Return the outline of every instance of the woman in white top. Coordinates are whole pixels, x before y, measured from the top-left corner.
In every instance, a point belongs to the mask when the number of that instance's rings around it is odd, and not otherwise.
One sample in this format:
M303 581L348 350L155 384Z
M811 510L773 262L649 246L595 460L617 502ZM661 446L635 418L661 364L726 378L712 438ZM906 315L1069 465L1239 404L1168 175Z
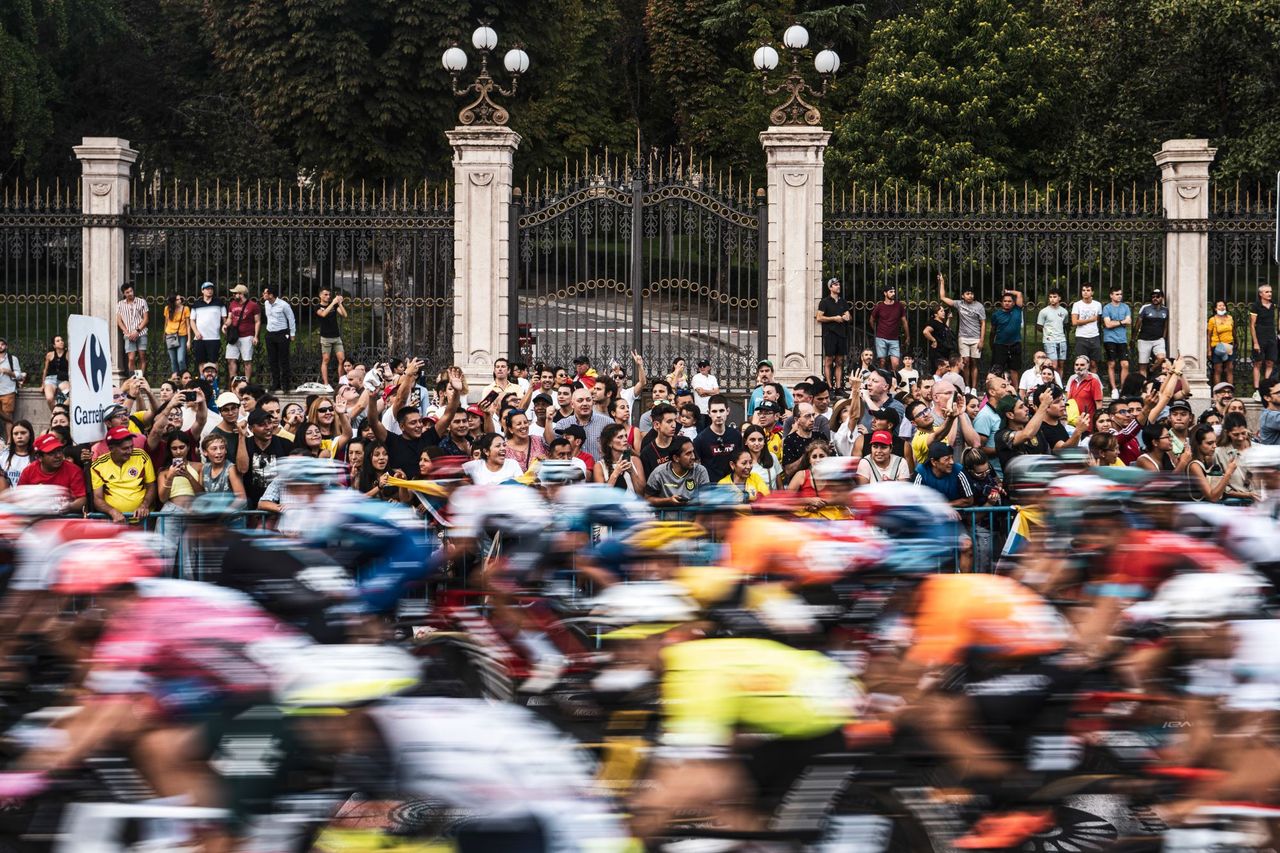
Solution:
M519 478L523 473L518 463L513 459L506 458L506 440L498 433L485 433L473 445L473 453L478 453L479 457L463 465L463 470L475 485L502 483Z
M605 427L601 434L601 457L595 463L592 475L593 481L642 495L646 479L640 460L634 453L627 440L628 425L615 423Z
M869 455L862 458L858 465L857 476L860 486L872 482L891 481L910 481L912 468L903 458L892 453L892 436L884 431L878 431L872 435Z
M13 423L9 444L0 453L0 467L8 481L9 487L16 487L21 473L32 460L32 445L34 438L34 428L28 420L19 420Z

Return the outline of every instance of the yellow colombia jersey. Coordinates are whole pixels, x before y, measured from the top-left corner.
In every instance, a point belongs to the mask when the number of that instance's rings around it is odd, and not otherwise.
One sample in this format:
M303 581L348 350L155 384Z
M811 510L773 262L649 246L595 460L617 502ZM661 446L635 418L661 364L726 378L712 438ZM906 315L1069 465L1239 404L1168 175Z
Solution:
M663 651L664 672L662 686L664 723L663 744L678 747L721 747L730 745L735 733L744 732L793 739L815 738L836 730L853 718L856 687L851 673L839 663L818 652L795 649L771 640L727 638L689 641L672 645Z

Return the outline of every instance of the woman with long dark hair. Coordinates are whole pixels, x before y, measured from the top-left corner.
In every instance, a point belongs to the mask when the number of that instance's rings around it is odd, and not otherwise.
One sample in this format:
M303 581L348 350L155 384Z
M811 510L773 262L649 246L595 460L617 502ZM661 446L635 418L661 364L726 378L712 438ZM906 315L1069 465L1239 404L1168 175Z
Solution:
M69 362L65 340L61 335L53 335L50 350L46 353L44 363L43 391L47 406L52 411L57 403L65 399L69 392Z
M779 487L779 481L782 475L782 467L781 463L768 448L765 430L760 425L748 425L743 434L744 447L752 453L753 461L752 472L758 475L771 492Z
M185 302L184 296L171 292L166 300L164 311L164 329L165 343L169 358L172 376L176 378L186 369L189 340L191 335L190 308Z
M627 440L627 430L629 425L616 423L605 426L601 434L601 456L595 463L592 474L594 482L608 485L612 487L630 491L638 495L643 495L646 481L641 461L631 448Z
M1209 425L1200 425L1194 431L1191 438L1190 447L1192 458L1186 469L1192 488L1192 493L1197 501L1220 502L1226 493L1231 475L1236 471L1237 460L1231 457L1224 468L1215 457L1218 446L1218 437L1213 427Z
M534 461L543 459L547 456L545 445L541 437L531 434L529 420L525 412L515 408L505 410L503 417L503 424L506 434L506 457L516 463L522 472L526 472Z
M32 445L35 436L32 424L27 420L18 420L13 423L9 443L0 453L0 467L8 481L9 487L16 487L21 473L32 460Z
M499 434L490 432L482 435L472 443L472 452L475 458L461 466L473 483L479 485L505 482L517 479L523 474L518 464L506 454L506 440Z
M364 457L357 486L358 490L368 497L391 502L398 501L399 491L397 487L387 485L387 480L391 474L389 470L389 454L384 444L376 441L365 446Z

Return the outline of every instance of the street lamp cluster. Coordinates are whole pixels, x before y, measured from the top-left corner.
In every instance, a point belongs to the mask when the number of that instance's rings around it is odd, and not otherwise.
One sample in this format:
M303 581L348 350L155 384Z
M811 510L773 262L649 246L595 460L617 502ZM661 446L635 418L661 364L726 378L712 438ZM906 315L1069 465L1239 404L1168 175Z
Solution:
M806 95L815 99L825 94L830 82L840 67L840 58L834 50L825 47L814 55L813 66L821 78L821 87L815 87L806 82L800 70L799 56L809 45L809 32L799 23L787 27L781 41L790 54L790 69L782 82L771 88L767 77L779 66L780 54L770 43L762 45L753 53L753 64L761 74L764 91L768 94L786 93L788 99L771 111L770 120L773 125L819 125L822 118L818 108L804 99ZM472 45L480 54L481 65L475 81L462 88L458 87L458 76L468 67L467 53L455 43L443 52L441 65L450 73L455 97L465 97L474 94L476 98L459 111L459 122L463 125L505 125L509 119L509 112L490 98L493 93L514 98L520 76L529 70L529 55L518 45L507 51L502 62L511 79L510 90L504 89L489 74L488 57L498 44L498 34L489 26L483 23L472 32Z
M507 51L503 59L503 65L511 77L511 86L509 90L503 88L490 76L487 63L489 55L497 46L498 39L497 32L486 24L482 24L472 34L472 46L480 52L481 66L475 81L463 88L458 88L458 75L467 68L468 60L466 52L455 44L446 49L442 56L442 66L450 73L455 96L464 97L474 93L477 98L459 111L459 122L463 125L505 125L510 117L505 108L491 100L491 93L495 92L505 97L511 97L515 95L520 76L528 70L530 63L529 56L519 45Z
M773 125L819 125L822 117L816 106L804 100L804 96L819 97L825 94L829 83L840 67L840 59L837 53L829 48L821 50L814 56L814 66L822 81L820 89L809 85L802 76L799 64L799 54L809 46L809 32L799 24L794 24L785 30L782 41L790 53L791 67L782 83L771 88L768 82L768 74L777 68L780 60L778 51L769 44L762 45L753 53L753 64L761 74L765 94L787 93L787 100L770 112L770 120Z

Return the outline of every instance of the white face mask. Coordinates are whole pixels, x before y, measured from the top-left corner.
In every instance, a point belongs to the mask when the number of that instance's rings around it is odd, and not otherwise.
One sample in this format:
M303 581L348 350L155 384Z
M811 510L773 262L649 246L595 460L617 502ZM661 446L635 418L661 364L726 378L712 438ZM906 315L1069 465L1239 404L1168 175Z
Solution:
M1218 316L1225 316L1228 312L1224 309L1219 309L1215 311Z
M1213 431L1216 437L1221 435L1222 424L1213 424Z

